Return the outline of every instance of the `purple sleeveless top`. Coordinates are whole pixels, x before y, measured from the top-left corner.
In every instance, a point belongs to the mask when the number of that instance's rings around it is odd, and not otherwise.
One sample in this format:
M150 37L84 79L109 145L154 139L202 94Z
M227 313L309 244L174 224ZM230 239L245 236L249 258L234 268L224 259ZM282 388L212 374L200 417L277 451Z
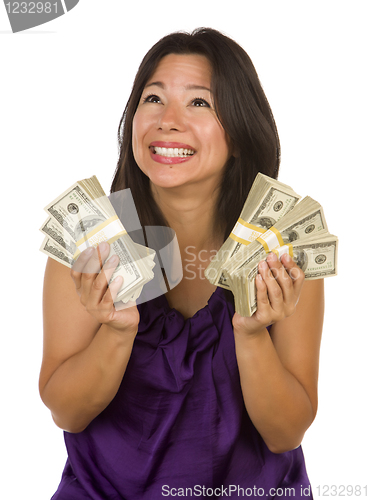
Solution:
M139 329L124 377L116 396L104 411L94 419L84 431L76 434L64 433L68 456L60 485L52 500L156 500L178 496L209 498L238 498L242 496L272 498L312 498L301 447L289 452L278 454L270 452L249 418L244 405L236 360L232 320L234 308L225 291L218 287L204 308L187 320L176 310L170 308L164 295L139 306L140 316Z

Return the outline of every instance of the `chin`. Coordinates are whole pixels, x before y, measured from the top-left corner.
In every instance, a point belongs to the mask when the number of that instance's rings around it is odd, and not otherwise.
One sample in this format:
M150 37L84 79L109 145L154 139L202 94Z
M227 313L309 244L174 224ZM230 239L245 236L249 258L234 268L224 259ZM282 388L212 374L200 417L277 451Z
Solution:
M185 185L189 183L190 179L186 176L182 175L178 172L175 171L174 167L167 167L164 172L157 172L159 171L153 172L153 171L146 173L150 180L151 184L160 188L177 188Z
M166 189L178 189L186 186L186 184L184 183L177 182L173 180L169 180L160 179L162 180L154 179L150 179L150 181L151 185L155 188Z

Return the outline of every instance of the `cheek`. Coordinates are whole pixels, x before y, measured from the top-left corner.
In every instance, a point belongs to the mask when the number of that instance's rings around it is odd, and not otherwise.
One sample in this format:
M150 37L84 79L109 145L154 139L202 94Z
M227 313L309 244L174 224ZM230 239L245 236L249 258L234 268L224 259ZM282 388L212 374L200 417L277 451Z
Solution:
M231 156L230 149L229 141L227 135L224 130L223 128L220 132L220 144L222 144L223 155L227 157L228 158Z
M137 161L140 156L140 149L141 139L143 134L142 129L142 121L140 116L137 112L134 116L133 120L132 129L132 141L133 153L136 160Z
M230 150L226 134L223 128L217 128L212 135L212 140L210 137L209 143L212 148L211 153L217 156L221 160L222 160L226 163L227 159L231 156L230 154Z
M219 123L214 121L210 122L205 120L203 123L199 124L198 133L199 137L201 137L203 143L208 145L211 154L215 153L218 156L228 156L229 148L225 131Z

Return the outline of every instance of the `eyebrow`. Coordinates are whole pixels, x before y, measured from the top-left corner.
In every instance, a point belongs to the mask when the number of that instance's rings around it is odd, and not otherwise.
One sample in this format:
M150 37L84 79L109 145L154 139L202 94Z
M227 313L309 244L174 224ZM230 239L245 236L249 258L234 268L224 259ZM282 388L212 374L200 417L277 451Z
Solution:
M193 84L189 84L185 86L185 90L205 90L211 93L211 90L207 87L200 85ZM147 88L153 86L157 86L163 89L165 89L165 86L163 82L157 81L156 82L152 82L146 85L145 88Z

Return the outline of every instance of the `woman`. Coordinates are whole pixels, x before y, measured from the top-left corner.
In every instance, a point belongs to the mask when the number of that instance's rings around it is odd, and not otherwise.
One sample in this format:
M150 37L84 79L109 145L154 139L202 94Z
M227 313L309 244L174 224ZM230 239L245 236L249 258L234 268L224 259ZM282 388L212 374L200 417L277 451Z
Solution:
M108 243L82 253L70 277L65 267L49 259L46 270L44 300L44 353L39 390L57 425L64 429L68 458L61 482L53 499L156 499L165 496L239 496L292 497L311 496L300 442L316 415L319 348L323 318L323 280L304 282L304 274L286 255L279 262L272 253L260 266L257 287L258 311L249 319L235 314L229 295L204 279L204 269L233 228L257 171L276 177L279 165L279 142L272 114L250 59L236 43L215 30L200 29L190 34L176 33L163 38L146 55L140 67L120 127L121 152L111 191L131 188L142 226L167 225L175 230L183 261L183 279L174 289L148 303L116 311L112 302L122 282L107 284L118 262L105 262L109 252ZM187 266L190 247L192 267Z

